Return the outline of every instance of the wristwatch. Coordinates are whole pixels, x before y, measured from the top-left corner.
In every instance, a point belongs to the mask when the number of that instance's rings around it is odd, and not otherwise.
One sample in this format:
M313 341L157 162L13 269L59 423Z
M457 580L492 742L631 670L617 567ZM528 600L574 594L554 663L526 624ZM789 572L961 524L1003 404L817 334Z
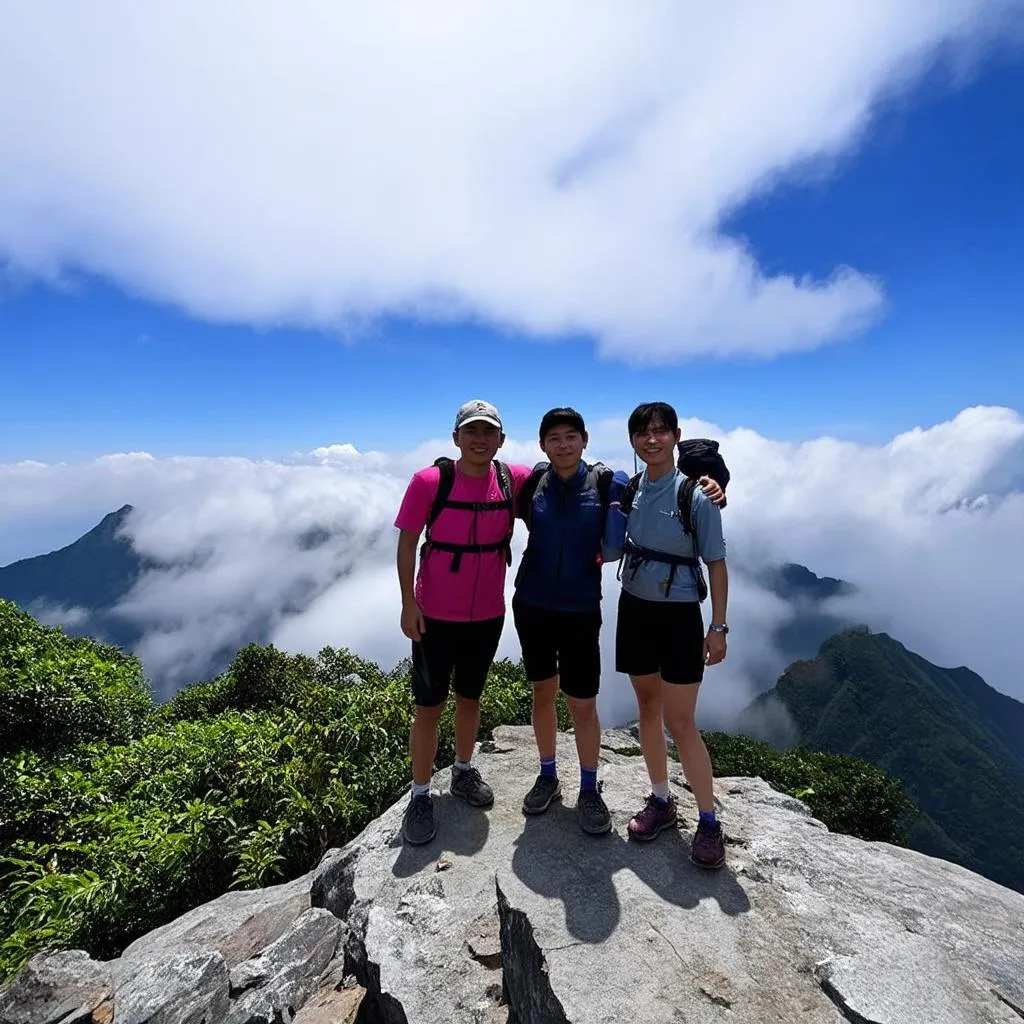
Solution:
M711 623L708 627L710 631L716 632L724 634L728 634L729 630L729 626L726 624Z

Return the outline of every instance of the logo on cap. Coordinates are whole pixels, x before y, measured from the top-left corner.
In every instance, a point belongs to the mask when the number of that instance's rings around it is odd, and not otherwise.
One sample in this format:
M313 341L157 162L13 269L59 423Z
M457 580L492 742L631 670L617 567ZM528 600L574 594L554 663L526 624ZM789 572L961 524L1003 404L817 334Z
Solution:
M477 399L465 403L458 411L455 422L456 432L460 427L472 422L484 422L494 426L501 430L502 424L500 414L494 405L485 401Z

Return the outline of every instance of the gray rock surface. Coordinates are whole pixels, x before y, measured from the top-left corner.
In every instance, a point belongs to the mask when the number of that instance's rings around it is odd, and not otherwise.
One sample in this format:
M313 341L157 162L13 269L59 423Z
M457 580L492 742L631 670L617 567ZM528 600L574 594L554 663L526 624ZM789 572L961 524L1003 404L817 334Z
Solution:
M608 836L586 837L574 821L573 738L558 738L566 802L535 818L523 818L520 801L536 775L536 756L530 729L499 729L476 761L497 795L493 809L478 811L447 794L447 771L434 780L438 838L422 848L401 845L402 800L343 850L330 852L313 876L313 902L347 916L346 963L367 990L365 1020L417 1024L422 1021L598 1024L636 1019L648 1024L712 1021L907 1024L1021 1024L1013 1005L1024 1005L1024 897L949 863L894 847L829 833L798 801L775 792L760 779L719 780L718 793L729 844L729 864L721 872L703 873L686 859L697 808L676 776L682 826L647 845L627 842L625 825L649 789L642 758L614 752L631 747L628 734L606 738L600 774L616 828ZM499 933L500 966L487 927Z
M0 1024L110 1024L146 1024L553 1024L763 1022L805 1021L813 1024L1020 1024L1024 1017L1024 897L951 864L898 848L831 834L801 804L755 779L719 779L718 796L729 845L729 864L720 872L701 872L686 857L697 810L679 772L673 780L681 811L680 827L645 845L627 842L625 825L649 789L646 773L629 730L604 735L601 775L615 827L607 836L584 836L574 819L573 737L558 737L565 799L537 818L523 818L520 801L536 774L536 754L530 729L499 729L475 760L497 795L493 809L477 810L447 794L448 771L434 778L437 839L423 847L404 847L399 836L404 798L343 849L330 851L314 871L294 882L255 892L231 892L134 942L119 959L101 965L76 952L36 958L0 996Z
M317 991L321 977L334 957L343 928L342 922L327 910L316 908L307 911L295 921L291 928L257 957L238 965L230 974L230 989L234 1000L226 1018L228 1024L247 1024L251 1022L270 1024L282 1019L285 1011L290 1017Z
M222 955L217 951L187 944L169 948L157 958L124 957L112 962L115 982L114 1024L206 1024L224 1019L229 1007L228 970Z
M156 954L170 946L189 944L216 950L223 958L229 969L256 955L282 936L299 916L310 907L308 878L301 878L291 882L258 890L231 891L142 936L125 949L123 956L141 958Z
M91 960L83 951L74 950L36 956L32 958L14 982L0 993L0 1024L69 1024L76 1021L107 1021L112 1017L114 984L109 966Z

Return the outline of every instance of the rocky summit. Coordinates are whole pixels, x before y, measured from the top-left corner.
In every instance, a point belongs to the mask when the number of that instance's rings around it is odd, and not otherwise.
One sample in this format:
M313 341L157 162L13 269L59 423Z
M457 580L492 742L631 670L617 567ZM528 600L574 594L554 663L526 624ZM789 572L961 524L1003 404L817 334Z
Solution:
M575 754L571 735L558 739L566 801L539 817L524 818L520 801L535 777L537 762L530 729L501 727L481 749L476 762L497 793L494 808L478 811L446 794L448 771L435 777L436 839L424 847L404 847L399 836L404 799L301 879L253 892L232 892L135 941L116 961L97 963L80 951L39 955L0 994L2 1024L203 1024L266 1022L290 1024L544 1024L762 1022L905 1024L1019 1024L1024 1018L1024 897L947 862L899 848L830 833L799 801L776 792L759 779L720 779L718 790L730 861L720 872L700 871L686 857L697 811L680 775L672 780L680 799L680 827L647 845L626 841L626 823L649 789L643 762L629 733L606 732L600 778L616 827L604 837L584 836L575 820Z

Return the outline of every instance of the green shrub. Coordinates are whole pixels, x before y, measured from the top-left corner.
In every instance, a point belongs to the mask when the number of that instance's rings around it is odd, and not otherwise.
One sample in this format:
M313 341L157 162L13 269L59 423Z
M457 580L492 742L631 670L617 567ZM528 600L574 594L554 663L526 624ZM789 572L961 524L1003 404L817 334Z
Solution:
M123 737L116 732L65 750L18 750L0 759L0 792L11 795L0 807L0 947L0 978L13 973L34 951L57 947L84 948L97 957L113 957L136 937L233 887L255 887L295 877L314 866L328 848L346 843L397 798L409 783L408 736L413 710L409 680L402 668L387 674L346 651L326 647L316 659L286 654L267 645L242 648L222 677L186 688L147 718L148 732ZM495 664L481 703L482 735L500 724L529 722L531 691L520 666L506 660ZM439 766L454 758L451 708L442 721ZM354 673L364 684L345 682Z
M89 639L68 637L58 628L44 627L9 601L0 600L0 757L24 750L55 752L96 740L126 742L141 732L153 708L152 697L138 660L113 647L98 644Z
M704 733L716 776L759 776L775 788L804 801L814 815L832 831L856 836L865 840L907 845L906 825L917 809L897 781L877 767L854 757L795 748L780 752L765 743L742 736L731 736L721 733Z

